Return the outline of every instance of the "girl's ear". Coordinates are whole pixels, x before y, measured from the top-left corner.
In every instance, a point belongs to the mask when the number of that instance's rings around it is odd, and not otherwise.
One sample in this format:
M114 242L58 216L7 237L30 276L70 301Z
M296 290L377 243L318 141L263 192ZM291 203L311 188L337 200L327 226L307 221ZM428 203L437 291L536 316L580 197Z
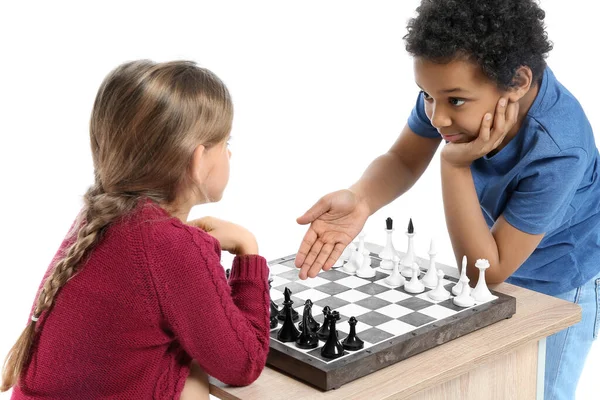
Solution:
M533 83L533 76L532 72L530 68L526 66L522 66L517 69L513 78L513 87L510 88L507 93L510 102L516 102L522 98L529 90Z
M199 144L194 151L192 157L191 166L191 172L193 180L198 184L202 183L206 177L204 171L203 165L205 160L205 146Z

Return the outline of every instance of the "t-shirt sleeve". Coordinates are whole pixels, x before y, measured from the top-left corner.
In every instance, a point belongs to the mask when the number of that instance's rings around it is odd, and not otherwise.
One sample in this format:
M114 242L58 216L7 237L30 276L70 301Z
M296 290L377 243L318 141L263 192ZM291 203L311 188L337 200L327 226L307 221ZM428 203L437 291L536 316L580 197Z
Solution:
M540 234L550 232L562 225L570 210L574 210L571 203L584 175L587 162L587 153L581 148L570 148L562 151L554 156L539 159L529 164L518 183L516 188L508 202L503 214L508 223L522 231L532 234Z
M411 112L408 119L408 125L411 130L418 135L429 138L440 138L440 135L437 130L431 124L429 119L425 113L423 93L421 91L417 97L417 100L415 106Z
M269 347L269 323L270 303L268 281L268 267L265 259L257 255L235 256L228 282L225 277L224 269L220 263L220 247L215 239L196 228L184 226L171 225L161 227L146 235L145 245L149 258L148 263L165 323L185 351L210 375L230 385L241 386L249 384L257 378L265 366Z

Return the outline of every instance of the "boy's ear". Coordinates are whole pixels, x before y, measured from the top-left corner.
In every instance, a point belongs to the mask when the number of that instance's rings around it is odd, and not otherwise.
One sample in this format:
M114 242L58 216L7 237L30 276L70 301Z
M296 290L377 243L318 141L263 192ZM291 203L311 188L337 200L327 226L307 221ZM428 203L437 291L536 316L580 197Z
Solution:
M513 78L513 86L508 91L508 98L510 102L515 102L519 100L528 92L531 87L533 83L533 76L532 72L530 68L526 66L522 66L517 69Z
M205 177L202 171L204 171L203 165L204 161L205 151L205 146L199 144L194 151L192 156L191 165L190 167L193 180L199 183L203 182Z

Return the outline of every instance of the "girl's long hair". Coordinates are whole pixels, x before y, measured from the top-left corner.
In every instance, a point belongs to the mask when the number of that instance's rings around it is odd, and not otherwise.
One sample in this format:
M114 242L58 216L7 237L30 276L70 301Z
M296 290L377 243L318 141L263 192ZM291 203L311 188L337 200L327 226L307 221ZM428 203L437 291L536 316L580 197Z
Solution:
M20 375L28 363L36 332L36 320L50 310L60 289L75 275L110 224L132 210L142 198L149 198L160 204L171 204L181 189L191 186L189 170L194 150L201 144L208 148L228 138L233 118L233 108L229 92L221 80L211 72L188 61L157 63L146 60L139 60L120 65L107 76L100 87L94 103L90 124L90 138L94 169L95 181L85 194L83 209L73 229L72 243L57 260L42 285L33 309L33 314L26 327L6 357L3 370L0 391L6 391L17 384Z

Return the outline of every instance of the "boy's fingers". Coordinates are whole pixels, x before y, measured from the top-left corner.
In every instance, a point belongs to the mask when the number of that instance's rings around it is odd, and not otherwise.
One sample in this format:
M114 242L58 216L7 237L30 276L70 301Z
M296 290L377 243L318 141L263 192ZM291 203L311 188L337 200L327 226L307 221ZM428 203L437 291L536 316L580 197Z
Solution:
M491 117L492 117L490 113L486 113L484 116L483 121L480 128L479 138L485 142L489 140L490 135L491 123Z
M324 243L319 239L317 239L311 248L306 257L304 261L304 265L302 266L302 270L309 269L307 268L312 268L323 247Z
M497 105L494 120L493 128L491 133L491 137L495 139L494 136L502 135L504 132L506 118L506 114L507 108L506 110L507 98L500 98Z
M299 268L303 266L306 257L315 242L317 238L317 235L315 231L309 228L303 239L300 247L297 253L295 261L295 265ZM304 274L304 279L306 276Z
M338 242L339 243L336 243L332 251L324 265L323 270L328 270L332 267L342 254L343 251L345 247L343 244Z

